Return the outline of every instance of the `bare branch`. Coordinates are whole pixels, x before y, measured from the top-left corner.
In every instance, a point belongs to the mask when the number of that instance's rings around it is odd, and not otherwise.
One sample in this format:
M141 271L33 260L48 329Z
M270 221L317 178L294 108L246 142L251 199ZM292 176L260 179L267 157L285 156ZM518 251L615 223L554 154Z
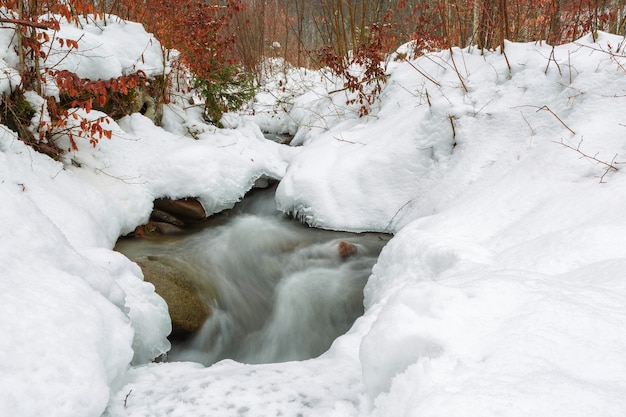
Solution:
M533 136L535 135L535 131L528 121L524 115L522 111L520 111L521 116L528 126L531 132L531 136Z
M612 158L611 162L604 161L597 158L597 154L593 155L588 154L582 151L581 146L583 141L582 138L576 147L575 147L565 142L561 138L561 142L554 142L558 143L566 148L573 150L582 156L581 157L592 161L604 166L605 170L600 179L600 183L605 183L604 179L608 172L614 171L618 171L616 159L617 158L617 154Z
M413 199L410 199L400 207L392 217L391 219L383 231L383 232L388 233L392 224L396 218L405 207L406 207L414 201Z
M124 399L124 408L128 407L127 406L127 402L129 397L132 392L132 388L127 394Z
M405 57L404 61L406 62L412 67L419 73L434 84L439 87L441 87L441 84L433 78L420 69L415 65L407 59Z
M455 61L452 47L449 48L451 63L452 61L453 68L457 75L461 83L463 89L465 93L469 92L469 91L462 76L459 71Z
M540 106L527 105L524 105L520 106L514 106L513 108L529 107L534 108L535 108L537 112L543 110L547 111L553 115L564 127L574 135L576 135L575 131L572 130L563 120L546 105L539 107Z
M447 116L450 122L452 130L453 137L455 140L456 136L456 131L454 123L454 116L450 114L447 115L449 116Z
M127 184L145 184L145 181L135 181L140 178L139 176L135 177L130 177L124 178L113 175L108 173L102 169L100 168L94 168L95 173L101 173L111 178L118 180Z
M557 115L546 105L542 106L543 107L538 108L537 112L541 110L545 110L551 113L562 125L574 135L577 134L566 124L565 124L563 120Z
M366 78L359 81L358 84L368 84L374 81L378 81L381 80L386 83L386 80L389 76L389 74L385 74L383 75L370 78ZM352 87L348 86L342 88L334 90L328 92L329 95L337 93L346 91L351 90Z
M22 19L18 19L0 18L0 23L9 23L18 25L25 26L42 29L54 29L53 25L49 23L45 23L30 21Z
M338 141L343 142L354 144L366 145L365 144L365 143L353 141L348 140L343 138L341 134L338 136L333 136L334 139Z
M548 62L545 71L543 72L547 75L549 67L549 65L551 60L554 61L555 64L558 70L560 76L562 76L562 72L560 67L556 59L554 51L555 51L555 47L553 46L550 54L548 58Z
M623 71L626 72L626 67L617 58L626 58L626 54L619 53L619 46L615 52L611 49L605 50L600 47L594 47L587 45L580 44L576 42L573 43L581 47L591 49L591 50L609 55L610 59Z

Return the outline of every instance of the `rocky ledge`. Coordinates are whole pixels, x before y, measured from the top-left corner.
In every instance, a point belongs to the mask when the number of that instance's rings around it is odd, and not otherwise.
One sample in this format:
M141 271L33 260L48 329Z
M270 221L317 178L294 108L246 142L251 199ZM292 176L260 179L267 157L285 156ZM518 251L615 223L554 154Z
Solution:
M143 237L156 234L159 235L173 235L183 233L186 227L191 224L195 224L206 219L206 213L202 205L196 198L190 197L191 198L177 199L161 198L154 201L154 208L151 214L150 219L146 224L139 226L128 236L133 237Z

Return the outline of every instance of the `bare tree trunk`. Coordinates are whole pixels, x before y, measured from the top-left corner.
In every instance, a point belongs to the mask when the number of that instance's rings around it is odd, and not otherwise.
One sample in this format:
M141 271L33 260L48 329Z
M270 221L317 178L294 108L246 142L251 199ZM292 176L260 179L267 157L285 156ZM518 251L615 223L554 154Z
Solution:
M477 38L478 40L478 32L480 17L480 0L474 0L473 5L473 11L472 32L473 36Z
M561 34L561 0L552 0L550 9L551 13L550 20L549 32L547 38L548 43L552 45L556 45L560 42Z
M26 75L25 60L23 42L23 38L22 29L20 25L16 25L17 44L17 48L19 63L19 72L23 84ZM24 7L23 0L18 0L18 19L23 21L24 15Z
M491 30L493 23L493 15L491 12L493 0L477 0L479 9L478 29L477 38L478 46L482 49L489 48L491 41Z
M507 9L506 0L499 0L498 27L499 25L499 41L501 49L501 53L504 53L505 45L505 41L508 37L509 25Z

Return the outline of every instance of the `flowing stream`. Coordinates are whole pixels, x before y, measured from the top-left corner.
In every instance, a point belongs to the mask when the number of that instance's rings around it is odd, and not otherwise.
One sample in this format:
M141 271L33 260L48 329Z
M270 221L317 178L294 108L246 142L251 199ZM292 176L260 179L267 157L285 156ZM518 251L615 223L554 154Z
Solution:
M380 252L389 237L383 234L367 233L359 234L327 231L307 227L279 213L274 204L274 188L255 190L233 209L214 216L196 230L183 236L120 240L116 248L132 259L141 256L166 256L174 258L187 269L212 311L202 328L189 340L174 343L167 360L190 360L208 365L227 358L246 363L264 363L306 359L318 356L327 350L335 338L345 333L363 312L363 289Z

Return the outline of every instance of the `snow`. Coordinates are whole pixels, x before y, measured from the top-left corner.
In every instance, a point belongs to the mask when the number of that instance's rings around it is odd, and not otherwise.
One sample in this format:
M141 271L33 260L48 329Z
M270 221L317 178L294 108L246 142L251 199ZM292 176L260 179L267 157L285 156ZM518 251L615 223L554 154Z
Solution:
M61 28L49 42L44 44L44 48L51 48L45 62L46 67L55 70L67 70L76 73L79 77L94 80L107 79L142 71L148 76L163 76L167 69L164 64L163 51L159 42L152 34L147 33L139 23L125 21L115 16L107 16L107 20L79 17L78 23L69 23L63 18L55 16L62 24ZM72 44L68 45L67 40L74 41L79 45L76 49Z
M254 115L227 114L223 130L204 124L195 112L173 104L165 111L163 129L137 113L112 123L113 139L102 139L95 149L85 142L57 162L29 148L4 126L0 131L0 330L0 415L25 416L299 415L304 416L623 416L626 411L626 285L624 281L626 234L626 175L601 163L623 162L626 118L622 111L626 88L623 38L601 33L596 44L590 37L552 49L549 45L506 43L505 55L473 49L442 51L405 61L389 61L389 79L370 116L358 119L356 106L345 104L348 92L327 93L342 84L321 71L279 70L258 97ZM165 303L143 279L139 267L112 249L117 238L147 220L155 198L197 196L209 214L229 208L262 178L281 179L276 196L278 207L317 227L356 231L386 231L394 233L374 268L365 291L365 315L321 357L305 361L251 366L227 360L207 368L193 363L150 363L168 350L169 317ZM107 25L85 21L82 29L64 24L63 36L79 40L79 52L64 56L61 64L87 78L110 78L134 67L156 75L165 71L159 44L138 25L110 19ZM9 92L16 62L8 29L1 32L2 91ZM295 134L293 146L281 145L263 138L263 131ZM86 117L102 116L93 110Z

